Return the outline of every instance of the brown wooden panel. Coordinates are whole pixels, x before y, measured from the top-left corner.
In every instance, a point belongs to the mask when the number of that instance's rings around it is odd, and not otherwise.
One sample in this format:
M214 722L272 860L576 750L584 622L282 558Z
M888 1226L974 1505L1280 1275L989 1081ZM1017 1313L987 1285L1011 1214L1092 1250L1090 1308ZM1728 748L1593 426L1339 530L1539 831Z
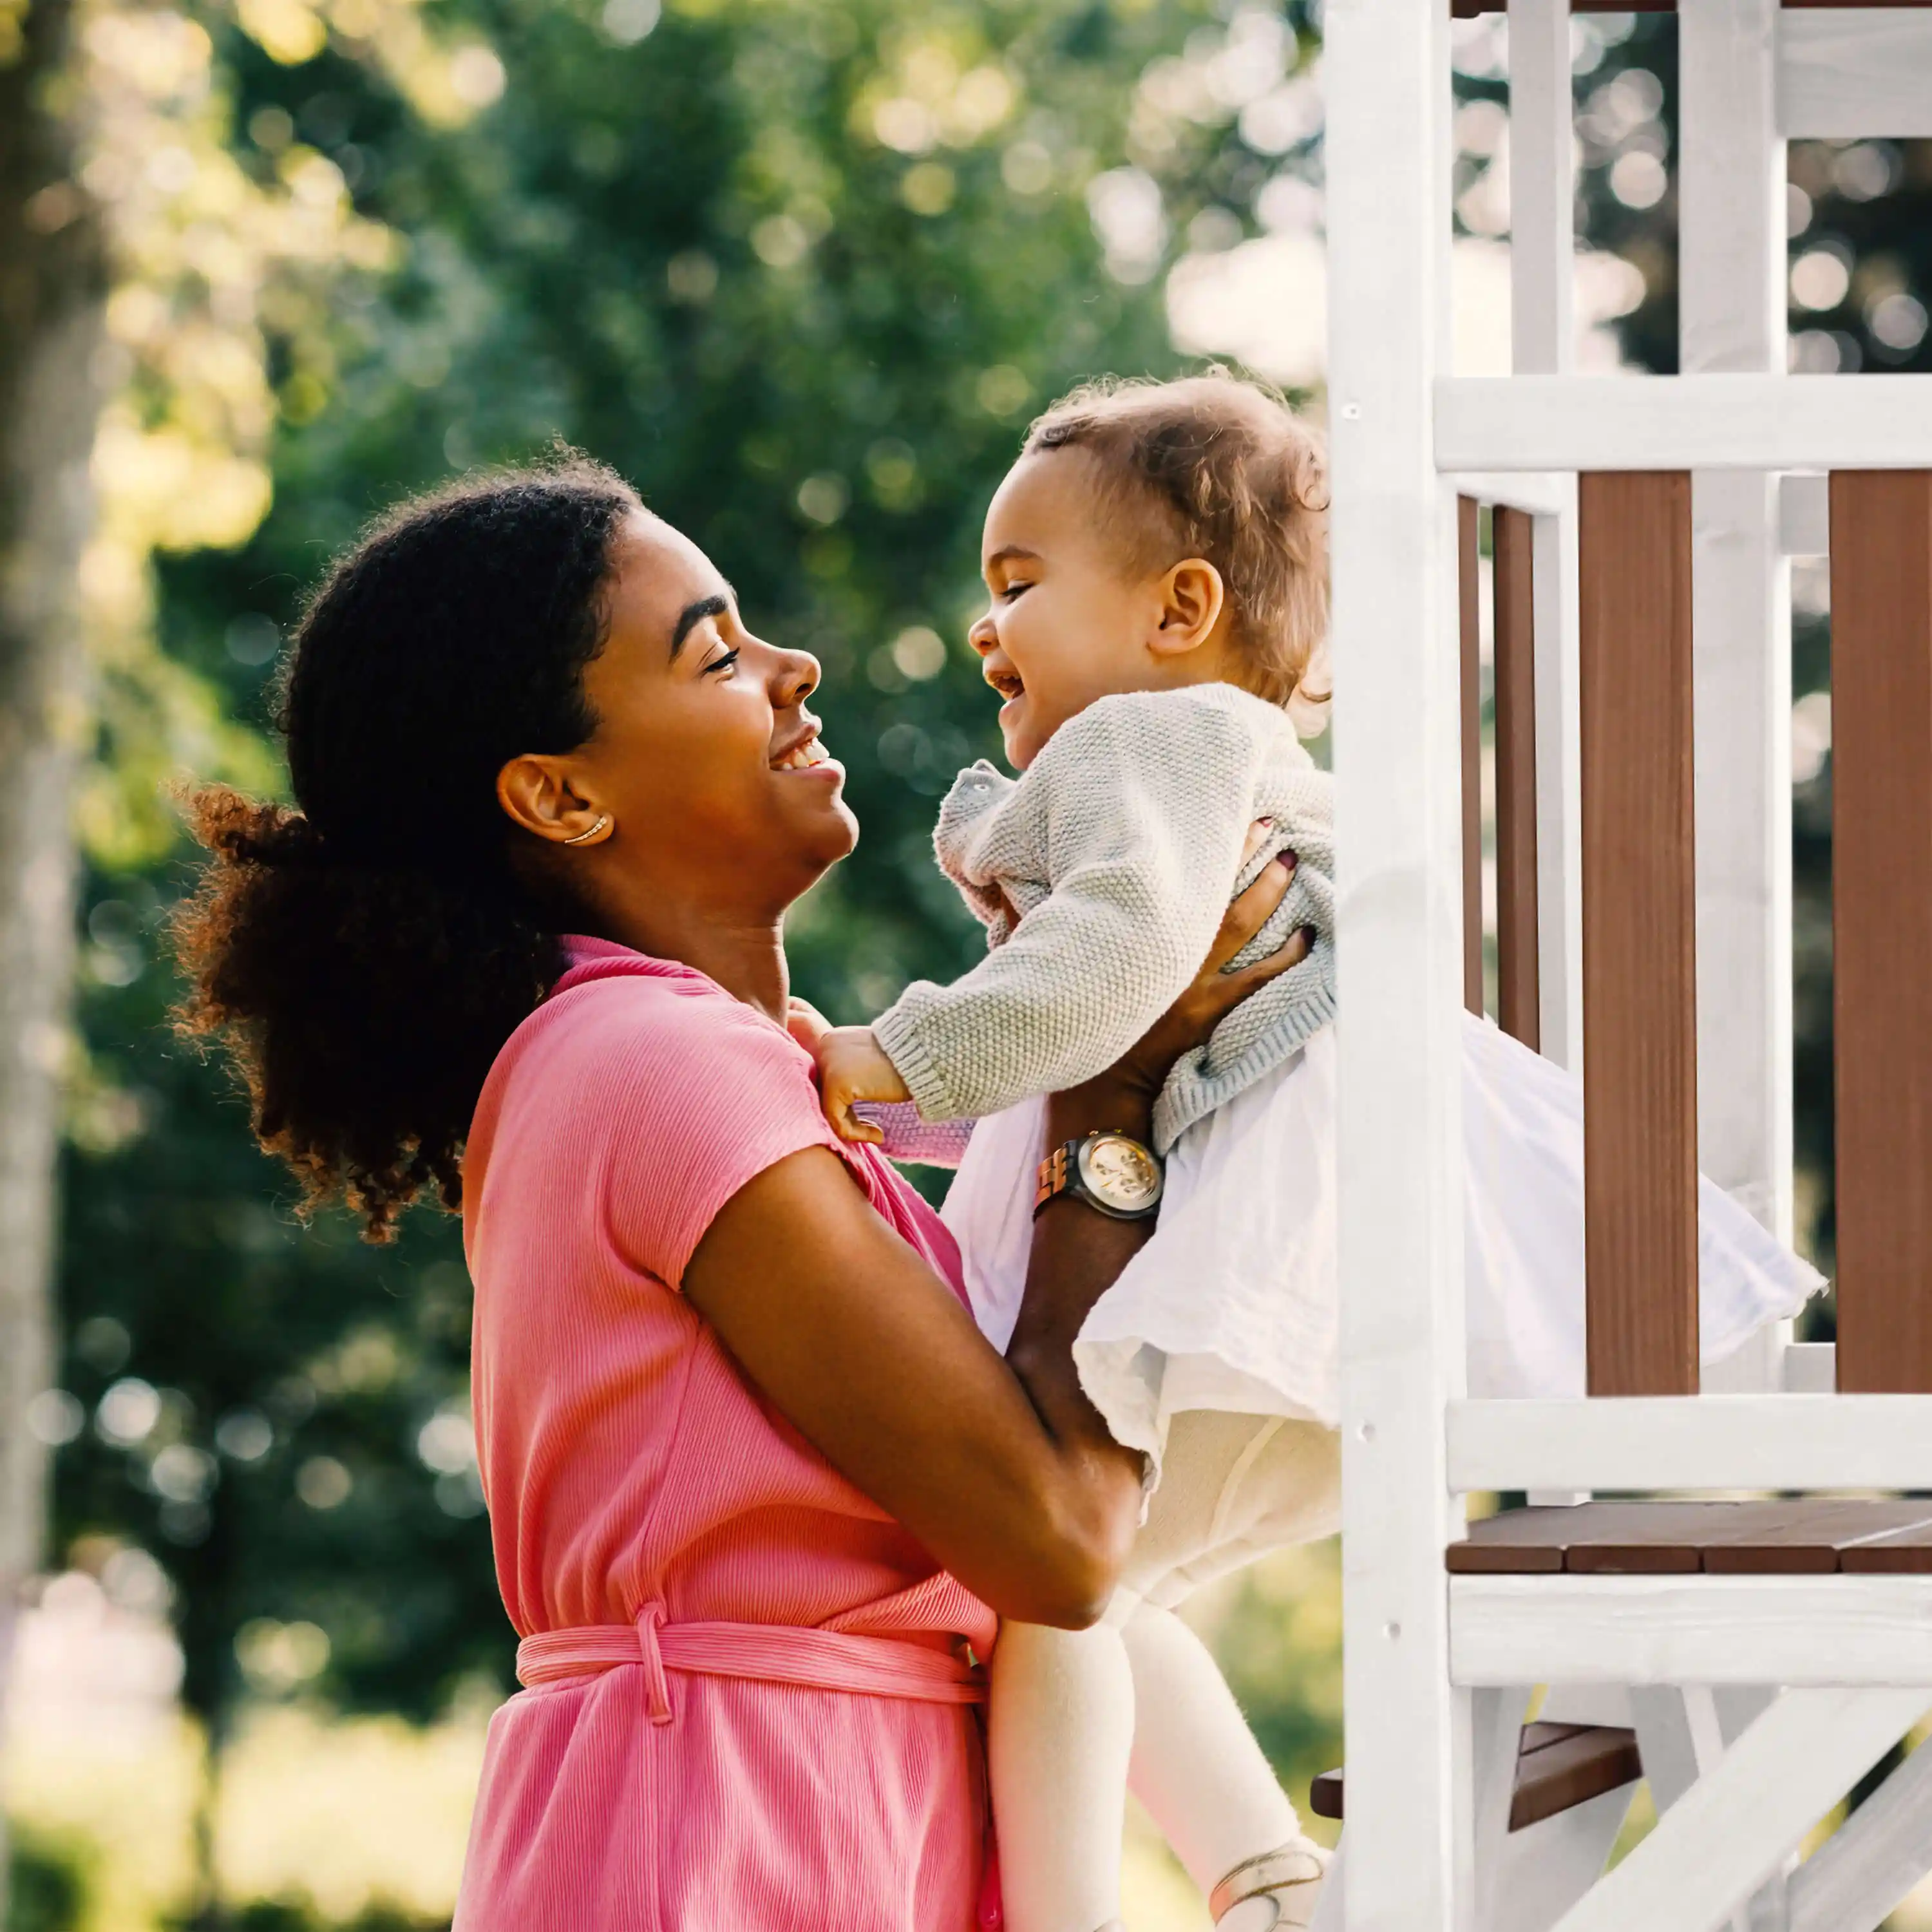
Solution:
M1842 1552L1840 1568L1848 1574L1932 1574L1932 1523L1918 1523L1870 1538Z
M1694 845L1693 842L1690 488L1688 472L1586 473L1580 478L1580 694L1582 746L1583 1016L1588 1393L1598 1396L1694 1394L1698 1388Z
M1532 518L1526 512L1499 506L1493 509L1495 750L1500 1026L1532 1049L1540 1049L1535 706Z
M1579 14L1602 12L1664 13L1676 11L1676 0L1571 0L1570 11ZM1906 9L1932 4L1932 0L1780 0L1785 8L1829 10L1866 6ZM1451 17L1470 18L1507 10L1506 0L1451 0Z
M1445 1567L1456 1574L1824 1574L1858 1567L1852 1558L1866 1550L1882 1549L1894 1552L1882 1568L1932 1569L1932 1500L1847 1498L1822 1496L1732 1502L1648 1502L1590 1503L1574 1507L1516 1510L1471 1524L1468 1539L1448 1546Z
M1523 1727L1508 1829L1514 1832L1635 1781L1642 1774L1635 1733L1623 1728L1538 1723ZM1346 1808L1345 1773L1339 1769L1324 1773L1311 1781L1310 1808L1316 1816L1342 1820Z
M1932 472L1836 472L1831 479L1833 898L1838 1387L1844 1390L1932 1392Z
M1457 544L1461 714L1463 946L1466 1007L1479 1016L1485 1012L1482 877L1479 573L1479 506L1474 499L1459 496Z

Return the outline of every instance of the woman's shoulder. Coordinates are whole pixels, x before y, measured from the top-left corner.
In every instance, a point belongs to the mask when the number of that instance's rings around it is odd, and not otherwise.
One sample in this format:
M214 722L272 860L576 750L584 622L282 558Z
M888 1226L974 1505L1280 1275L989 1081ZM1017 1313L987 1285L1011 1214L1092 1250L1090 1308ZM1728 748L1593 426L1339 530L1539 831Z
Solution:
M773 1022L694 970L614 948L590 956L573 952L572 965L502 1049L486 1084L478 1117L545 1094L561 1096L581 1118L634 1125L638 1112L729 1107L736 1112L815 1112L812 1057Z

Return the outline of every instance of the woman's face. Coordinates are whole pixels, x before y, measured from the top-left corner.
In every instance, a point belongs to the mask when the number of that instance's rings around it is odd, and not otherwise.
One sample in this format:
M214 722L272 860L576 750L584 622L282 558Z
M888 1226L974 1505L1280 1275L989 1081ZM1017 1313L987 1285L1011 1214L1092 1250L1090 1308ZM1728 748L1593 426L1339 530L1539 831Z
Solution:
M842 797L844 771L820 743L818 722L803 705L820 679L820 665L809 653L770 646L745 628L732 588L695 544L659 519L640 513L623 526L614 549L614 578L607 590L608 639L584 674L585 691L599 722L592 739L567 759L574 788L614 824L598 856L607 866L640 868L660 890L688 882L694 902L783 906L854 847L858 824Z

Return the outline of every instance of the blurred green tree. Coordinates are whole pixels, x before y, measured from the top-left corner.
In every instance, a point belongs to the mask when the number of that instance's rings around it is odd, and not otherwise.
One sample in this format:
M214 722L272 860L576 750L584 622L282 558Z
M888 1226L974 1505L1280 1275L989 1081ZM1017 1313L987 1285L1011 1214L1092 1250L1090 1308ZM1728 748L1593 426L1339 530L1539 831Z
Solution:
M1083 375L1172 369L1160 290L1180 249L1239 240L1268 181L1306 164L1306 127L1235 137L1235 117L1312 56L1306 26L1232 26L1208 4L944 0L605 0L597 7L476 0L439 8L437 85L464 110L438 114L369 50L382 18L372 0L206 10L228 159L259 188L350 198L358 235L328 282L326 316L294 296L263 299L259 322L275 406L271 514L235 540L182 545L159 560L157 621L165 662L230 718L264 726L279 644L326 556L394 495L474 464L527 455L559 435L614 462L718 559L758 627L824 659L827 736L848 762L865 842L800 911L791 933L800 990L843 1018L874 1011L910 975L956 971L978 941L928 858L932 812L956 766L998 742L963 630L976 600L978 518L1030 412ZM58 1493L59 1547L123 1600L170 1607L186 1653L185 1696L217 1748L242 1697L291 1694L427 1715L466 1680L507 1687L513 1644L494 1592L466 1426L467 1288L454 1225L425 1212L392 1250L363 1249L340 1216L300 1227L223 1080L170 1040L164 921L190 871L153 826L138 712L124 739L134 778L101 791L99 837L83 907L80 1008L89 1054L72 1101L62 1290L68 1336Z

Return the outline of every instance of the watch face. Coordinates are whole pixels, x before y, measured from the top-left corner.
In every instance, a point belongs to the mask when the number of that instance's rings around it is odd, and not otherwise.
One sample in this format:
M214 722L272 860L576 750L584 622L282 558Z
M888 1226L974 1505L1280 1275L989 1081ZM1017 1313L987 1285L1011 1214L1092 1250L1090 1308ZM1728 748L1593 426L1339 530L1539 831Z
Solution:
M1081 1175L1089 1189L1108 1206L1129 1214L1144 1208L1158 1199L1162 1187L1161 1168L1148 1150L1132 1139L1118 1135L1097 1135L1088 1140L1081 1148Z

